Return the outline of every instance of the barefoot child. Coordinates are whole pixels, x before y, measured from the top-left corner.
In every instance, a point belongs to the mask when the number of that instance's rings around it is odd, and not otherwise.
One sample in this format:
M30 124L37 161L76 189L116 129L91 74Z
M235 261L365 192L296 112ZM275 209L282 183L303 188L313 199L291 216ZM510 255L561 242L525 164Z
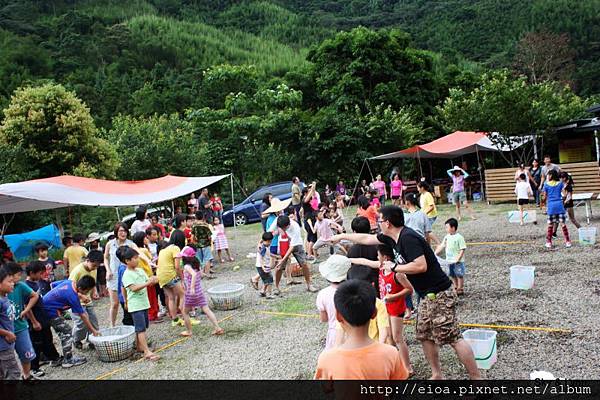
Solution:
M346 280L347 274L351 266L351 262L347 257L340 255L331 255L327 260L319 265L319 270L322 276L328 281L330 285L319 292L316 301L316 306L320 313L320 318L321 322L328 322L328 327L325 350L330 349L334 347L336 342L336 311L334 301L334 295L340 283Z
M139 260L138 252L131 248L127 248L122 255L123 260L127 267L122 278L122 284L126 291L125 304L125 308L131 315L134 324L136 335L136 342L138 351L143 352L145 360L154 361L160 360L160 356L152 352L149 348L147 343L146 332L149 326L148 311L150 307L147 291L147 287L156 284L157 278L153 275L150 279L142 268L138 268Z
M410 361L408 347L403 332L403 317L407 310L406 303L406 296L411 295L413 291L413 287L405 276L392 273L382 268L383 263L387 261L391 261L395 259L393 250L390 246L382 245L377 245L378 261L373 261L365 259L351 259L352 263L368 266L372 268L379 269L379 281L380 297L386 305L386 310L389 315L393 341L400 352L400 356L404 365L411 375L413 371Z
M445 226L447 233L442 242L435 250L435 254L438 256L445 247L446 253L446 261L448 262L449 270L449 275L454 285L456 292L456 294L460 296L464 294L464 278L465 272L464 255L467 246L463 236L457 232L458 222L455 218L450 218L445 222Z
M185 246L179 255L184 266L185 294L184 307L183 309L186 331L182 332L180 336L192 336L192 325L196 325L200 323L198 320L185 317L198 306L207 317L213 325L215 329L212 334L215 335L221 335L225 332L219 325L217 320L214 314L209 307L202 286L202 273L200 269L200 262L196 256L196 252L191 246Z
M336 380L405 380L408 376L408 372L397 351L394 347L373 341L368 334L370 320L376 317L376 294L371 285L366 282L358 280L349 280L339 285L334 296L334 303L336 311L336 318L345 332L347 340L339 347L323 351L319 357L314 379L331 381Z
M225 251L230 262L234 262L234 258L231 255L229 248L228 241L225 232L225 228L218 217L213 217L214 236L215 238L214 243L214 247L218 254L219 261L222 265L224 262L222 255L222 250L226 250Z
M523 226L524 224L524 207L529 204L529 197L533 196L533 192L531 186L527 180L527 176L524 172L518 176L518 180L515 187L515 193L517 196L517 203L519 208L520 216L520 225Z

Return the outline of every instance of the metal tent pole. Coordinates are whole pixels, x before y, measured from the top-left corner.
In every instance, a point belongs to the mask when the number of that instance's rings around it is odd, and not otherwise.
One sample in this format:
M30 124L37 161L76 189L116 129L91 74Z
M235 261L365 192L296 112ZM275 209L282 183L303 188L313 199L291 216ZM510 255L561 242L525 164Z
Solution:
M476 151L478 163L479 164L478 167L481 185L481 190L482 198L485 199L486 199L484 184L483 178L482 175L483 163L480 157L478 146L476 146Z
M235 209L234 190L233 174L231 171L230 176L230 183L231 195L233 219L234 231L236 235L237 232L237 226L235 216Z
M357 178L356 184L354 188L352 193L352 197L356 197L357 199L356 193L357 193L356 191L360 183L360 179L362 175L362 173L364 169L365 163L367 163L367 159L364 159L363 163L360 170L359 174Z

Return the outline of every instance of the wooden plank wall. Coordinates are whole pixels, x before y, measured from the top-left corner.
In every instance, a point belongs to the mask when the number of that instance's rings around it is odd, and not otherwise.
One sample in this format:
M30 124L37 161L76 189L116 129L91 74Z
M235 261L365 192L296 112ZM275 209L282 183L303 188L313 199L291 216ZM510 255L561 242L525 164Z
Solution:
M517 168L504 168L502 169L489 169L485 171L486 189L486 196L488 201L493 202L515 201L516 198L514 192L515 184L514 175ZM571 174L575 182L574 193L584 193L589 192L600 193L600 176L597 162L583 162L581 163L576 163L560 165L561 169Z

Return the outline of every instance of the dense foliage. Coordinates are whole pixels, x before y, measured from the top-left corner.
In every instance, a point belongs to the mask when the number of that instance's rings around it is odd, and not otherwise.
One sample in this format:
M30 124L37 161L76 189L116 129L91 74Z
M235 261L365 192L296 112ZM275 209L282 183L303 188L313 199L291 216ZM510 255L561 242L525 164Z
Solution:
M547 136L547 128L568 118L585 116L584 109L600 91L597 75L600 65L599 30L600 0L577 2L562 0L508 1L360 0L213 0L136 0L125 2L114 0L0 0L0 162L2 182L67 173L123 179L144 179L169 173L184 175L234 173L246 190L294 175L331 182L339 178L352 180L364 159L439 137L451 129L500 131L503 135L534 133ZM553 62L539 64L540 57Z

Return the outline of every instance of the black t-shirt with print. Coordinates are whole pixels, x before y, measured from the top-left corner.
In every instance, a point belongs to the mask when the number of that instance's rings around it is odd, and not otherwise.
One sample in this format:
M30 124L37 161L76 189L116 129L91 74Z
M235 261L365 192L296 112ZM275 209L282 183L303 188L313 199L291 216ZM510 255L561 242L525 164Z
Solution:
M401 232L397 244L391 237L380 234L377 237L380 242L393 248L397 264L407 264L424 255L428 266L426 272L417 274L407 274L407 278L413 286L418 295L422 298L428 293L437 293L446 290L451 287L451 281L441 268L434 252L424 238L410 228L404 227Z

